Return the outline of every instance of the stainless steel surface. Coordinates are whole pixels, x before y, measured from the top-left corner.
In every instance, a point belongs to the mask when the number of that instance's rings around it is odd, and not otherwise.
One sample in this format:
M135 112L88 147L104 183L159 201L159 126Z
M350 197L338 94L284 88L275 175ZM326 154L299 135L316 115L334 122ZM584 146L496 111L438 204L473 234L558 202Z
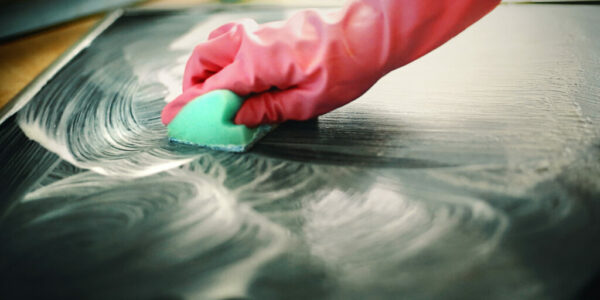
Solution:
M0 133L3 182L1 186L4 216L0 222L0 298L39 297L111 299L246 299L567 299L576 297L600 267L600 163L599 158L600 96L600 6L519 5L503 6L451 42L418 61L385 77L361 99L314 121L285 123L245 155L212 152L169 143L158 115L165 101L177 94L184 62L194 45L223 22L249 16L264 21L284 18L291 11L274 8L250 8L193 12L142 12L121 16L86 48L69 61L19 112L2 123Z

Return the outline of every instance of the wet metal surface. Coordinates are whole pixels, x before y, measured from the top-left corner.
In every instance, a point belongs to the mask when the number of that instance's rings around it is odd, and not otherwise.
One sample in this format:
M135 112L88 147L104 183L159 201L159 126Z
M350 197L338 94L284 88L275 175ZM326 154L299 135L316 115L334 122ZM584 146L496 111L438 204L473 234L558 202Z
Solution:
M193 46L223 22L250 16L262 22L283 18L291 12L275 8L157 13L130 13L121 17L50 80L23 109L0 125L2 190L0 229L0 298L14 299L36 297L110 299L365 299L568 299L575 296L600 269L600 97L600 6L520 5L501 7L451 42L416 62L386 76L362 98L315 121L285 123L246 154L218 153L170 143L158 116L163 105L177 94L184 64Z

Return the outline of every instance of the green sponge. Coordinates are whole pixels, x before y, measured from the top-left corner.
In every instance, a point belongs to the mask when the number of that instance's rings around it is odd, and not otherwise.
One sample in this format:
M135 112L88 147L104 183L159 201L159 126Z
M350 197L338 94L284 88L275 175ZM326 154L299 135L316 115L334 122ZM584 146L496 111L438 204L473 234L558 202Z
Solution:
M171 122L167 125L170 140L175 142L194 145L211 149L232 152L243 152L248 150L252 146L261 138L274 128L272 126L266 125L251 129L243 125L237 125L232 122L237 112L243 103L243 99L232 92L228 90L216 90L203 95L193 100L185 105Z

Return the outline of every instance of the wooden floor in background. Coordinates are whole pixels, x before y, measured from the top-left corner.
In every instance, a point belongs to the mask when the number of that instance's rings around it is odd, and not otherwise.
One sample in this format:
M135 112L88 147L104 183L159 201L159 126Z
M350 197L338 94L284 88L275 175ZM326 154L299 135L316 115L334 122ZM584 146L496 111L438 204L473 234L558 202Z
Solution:
M0 43L0 89L0 108L11 100L37 76L71 46L85 35L105 14L94 15L59 25L14 39ZM150 7L185 6L197 5L214 1L206 0L150 0L140 6Z

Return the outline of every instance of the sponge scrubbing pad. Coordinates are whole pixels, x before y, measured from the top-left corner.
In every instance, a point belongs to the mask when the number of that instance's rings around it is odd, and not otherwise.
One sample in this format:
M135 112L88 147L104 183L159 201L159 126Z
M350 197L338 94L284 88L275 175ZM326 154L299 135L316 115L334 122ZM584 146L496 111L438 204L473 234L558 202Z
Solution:
M175 142L194 145L211 149L232 152L243 152L248 150L252 146L261 138L274 128L272 126L266 125L251 129L243 125L237 125L233 123L235 115L243 103L243 99L232 92L227 90L216 90L203 95L186 104L171 122L167 125L169 138Z

